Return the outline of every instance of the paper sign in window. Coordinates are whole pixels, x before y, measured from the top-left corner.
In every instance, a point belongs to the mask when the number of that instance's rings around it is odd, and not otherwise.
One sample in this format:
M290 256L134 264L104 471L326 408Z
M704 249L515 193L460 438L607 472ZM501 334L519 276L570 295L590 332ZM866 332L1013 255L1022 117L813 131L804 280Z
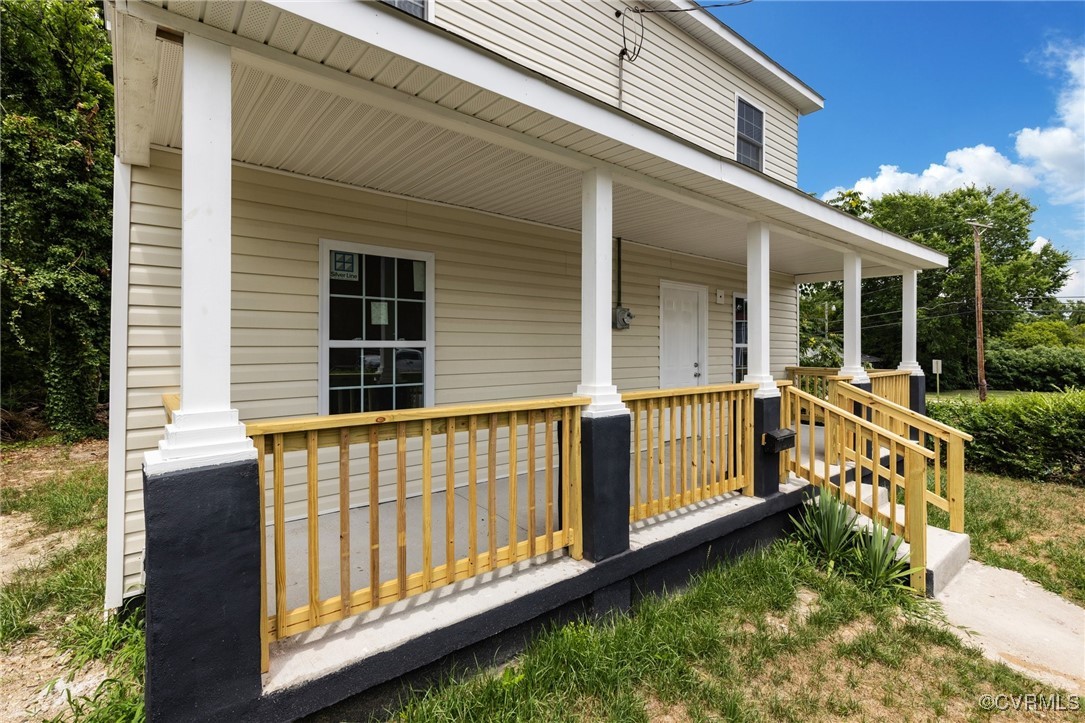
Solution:
M382 301L371 301L371 324L376 325L386 325L389 323L388 316L388 302Z

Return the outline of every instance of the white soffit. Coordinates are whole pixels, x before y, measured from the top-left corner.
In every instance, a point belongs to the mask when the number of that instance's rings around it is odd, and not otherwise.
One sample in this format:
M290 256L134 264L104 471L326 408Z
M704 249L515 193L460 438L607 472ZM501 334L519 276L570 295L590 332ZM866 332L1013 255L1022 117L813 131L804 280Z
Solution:
M829 266L802 264L789 273L830 273L840 266L840 253L848 247L898 268L944 266L944 256L841 214L790 187L717 157L718 172L710 175L556 117L262 3L154 2L136 4L148 19L184 32L198 32L235 45L234 82L235 158L256 165L571 228L579 227L579 170L597 161L613 166L617 182L645 189L655 183L674 212L667 224L669 239L648 234L649 220L641 213L640 241L719 258L719 252L694 251L696 233L682 236L673 220L701 218L674 200L680 195L712 207L702 215L713 216L729 226L753 217L774 224L774 244L786 234L807 247L805 235L839 247L828 249ZM180 45L160 41L154 144L176 148L180 142Z

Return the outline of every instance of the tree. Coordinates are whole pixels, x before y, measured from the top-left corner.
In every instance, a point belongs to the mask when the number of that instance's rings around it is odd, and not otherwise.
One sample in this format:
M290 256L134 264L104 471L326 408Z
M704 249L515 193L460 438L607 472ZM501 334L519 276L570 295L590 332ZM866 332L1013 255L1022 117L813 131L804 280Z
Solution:
M95 415L108 357L113 115L109 43L94 3L87 0L6 0L0 4L0 28L2 123L0 202L4 210L0 225L3 256L0 266L2 321L3 407L9 410L43 405L47 424L70 440L96 432Z
M1024 197L1012 191L969 187L935 195L900 192L867 202L854 192L847 192L830 202L883 228L943 252L948 256L948 268L920 272L918 286L918 354L920 363L928 370L931 358L943 359L943 382L949 388L971 386L975 380L975 295L972 230L966 220L981 218L992 225L982 240L982 259L985 336L998 338L1031 312L1048 313L1062 308L1055 295L1068 278L1070 254L1048 245L1033 253L1029 233L1035 207ZM899 276L863 280L862 291L863 352L884 359L882 366L895 366L900 361L901 284Z
M1050 347L1074 347L1085 346L1085 329L1073 326L1061 319L1040 319L1029 322L1018 322L1005 334L998 340L1001 346L1008 348L1021 349L1028 349L1039 346Z

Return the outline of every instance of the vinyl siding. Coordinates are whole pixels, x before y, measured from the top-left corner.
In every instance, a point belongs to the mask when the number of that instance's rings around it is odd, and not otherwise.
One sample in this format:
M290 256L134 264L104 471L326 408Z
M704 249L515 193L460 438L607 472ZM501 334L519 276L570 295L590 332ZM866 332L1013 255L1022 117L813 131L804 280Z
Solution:
M252 169L234 168L232 400L243 421L318 413L318 245L321 238L435 253L436 376L435 400L438 405L570 395L580 378L579 296L580 282L579 235L469 211L422 203ZM138 586L143 545L142 459L145 452L157 447L165 421L161 395L178 392L180 351L180 156L154 150L151 168L133 168L127 397L125 548L125 590ZM638 315L630 331L614 332L614 380L622 391L659 386L659 283L662 279L705 285L709 295L709 383L729 382L731 366L732 293L745 288L744 268L628 243L624 250L624 301ZM796 294L792 277L772 276L772 366L776 376L797 359ZM288 517L304 514L300 455L288 461ZM321 497L334 504L336 462L321 455ZM727 306L713 303L717 287L728 291ZM444 449L437 449L434 461L442 462ZM364 503L361 491L355 491L354 502Z
M736 93L765 112L764 173L791 185L797 185L798 111L711 50L657 14L645 14L630 20L644 19L645 39L640 57L633 63L625 62L621 109L731 160L735 158ZM614 107L618 105L618 53L622 46L622 22L615 17L615 10L628 10L626 3L573 0L498 2L464 2L460 0L435 0L435 24Z

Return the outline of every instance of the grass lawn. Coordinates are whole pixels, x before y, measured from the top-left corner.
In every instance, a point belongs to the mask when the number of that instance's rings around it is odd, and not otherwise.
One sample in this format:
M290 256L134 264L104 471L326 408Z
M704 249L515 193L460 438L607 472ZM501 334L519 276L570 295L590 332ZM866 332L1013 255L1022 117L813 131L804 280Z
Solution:
M1045 686L986 660L938 624L931 603L899 594L871 594L839 575L820 572L799 544L784 542L699 577L688 591L670 597L646 599L631 616L619 616L597 624L572 624L543 635L522 657L499 673L483 674L416 694L396 715L402 721L515 721L694 721L723 719L741 721L890 720L987 720L992 714L982 706L983 695L1042 693Z
M971 557L993 566L1012 569L1079 605L1085 606L1085 487L1028 481L993 475L965 473L965 532L971 536ZM935 509L930 516L932 524L946 526L946 515Z
M0 652L6 661L0 676L0 719L68 719L92 721L142 720L143 629L138 614L123 621L102 616L105 569L105 527L107 483L105 442L90 442L70 447L58 444L4 445L2 466L3 484L0 489L0 539L4 540L0 574Z

